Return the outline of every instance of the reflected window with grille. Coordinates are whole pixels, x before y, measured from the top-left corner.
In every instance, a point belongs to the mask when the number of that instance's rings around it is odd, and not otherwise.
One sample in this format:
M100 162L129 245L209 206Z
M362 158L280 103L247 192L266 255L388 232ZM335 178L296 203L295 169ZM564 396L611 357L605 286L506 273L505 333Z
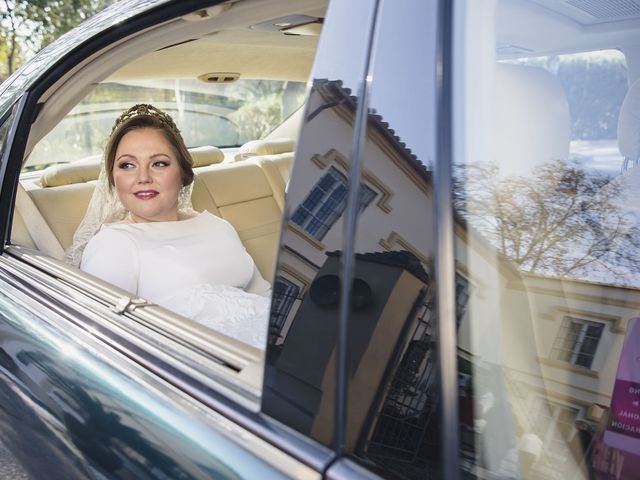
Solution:
M565 317L554 346L553 350L554 358L578 366L587 368L591 368L604 328L604 324L599 322L594 322L572 317Z
M455 288L456 310L456 328L459 329L463 317L466 311L467 306L470 294L470 290L471 286L469 280L458 272L455 273Z
M342 214L346 206L346 200L348 185L346 177L332 166L323 177L317 183L302 203L295 211L292 216L292 222L298 225L318 240L322 240L329 230ZM365 185L362 185L360 191L360 211L364 210L371 202L375 198L376 194L373 190Z
M438 450L433 442L437 442L435 413L437 405L435 351L433 347L434 333L433 305L429 295L425 293L420 300L416 323L399 365L392 379L376 424L364 453L369 458L392 469L406 478L424 478L426 472L432 471L431 458L426 452Z
M274 282L273 289L271 311L270 330L269 332L270 342L275 342L282 337L282 332L289 314L295 302L299 297L300 291L300 287L282 276L278 276Z

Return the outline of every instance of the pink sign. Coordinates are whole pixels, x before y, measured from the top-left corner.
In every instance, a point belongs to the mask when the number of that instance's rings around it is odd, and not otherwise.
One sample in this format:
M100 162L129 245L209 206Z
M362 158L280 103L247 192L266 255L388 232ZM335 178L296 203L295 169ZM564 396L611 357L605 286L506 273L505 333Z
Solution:
M604 441L607 445L640 456L640 322L635 318L630 326L624 343L619 362L612 399L609 424L604 434Z
M618 379L615 384L614 393L615 403L612 402L612 416L608 428L608 430L627 435L636 438L640 438L640 384L624 380Z

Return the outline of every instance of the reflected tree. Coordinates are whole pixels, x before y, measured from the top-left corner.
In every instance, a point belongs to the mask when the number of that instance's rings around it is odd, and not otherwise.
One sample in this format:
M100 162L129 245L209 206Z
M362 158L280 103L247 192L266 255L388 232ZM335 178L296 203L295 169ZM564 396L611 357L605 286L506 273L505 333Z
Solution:
M292 113L302 103L305 87L304 83L261 80L249 85L245 84L239 85L238 95L244 99L243 105L228 116L238 127L241 140L245 141L262 138L271 131ZM230 84L230 97L234 92L235 84Z
M457 213L521 269L542 274L593 278L594 273L602 279L624 282L629 272L636 272L640 264L640 231L635 220L622 209L624 191L622 182L598 173L587 172L559 161L553 161L538 167L532 177L502 177L496 164L478 163L455 168L454 201Z
M0 80L14 72L24 61L25 57L38 51L51 42L77 25L114 2L116 0L0 0Z

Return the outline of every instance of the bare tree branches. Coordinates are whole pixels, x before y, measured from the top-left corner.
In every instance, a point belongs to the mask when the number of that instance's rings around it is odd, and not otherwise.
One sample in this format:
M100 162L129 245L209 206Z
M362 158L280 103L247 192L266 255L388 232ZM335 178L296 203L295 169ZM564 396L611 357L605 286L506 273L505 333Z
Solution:
M621 209L622 184L605 176L586 172L555 160L540 167L532 178L501 178L496 165L474 164L456 168L454 198L456 209L468 222L520 268L531 272L587 278L590 272L597 270L599 274L614 277L619 281L630 272L636 272L640 266L640 232L635 221Z

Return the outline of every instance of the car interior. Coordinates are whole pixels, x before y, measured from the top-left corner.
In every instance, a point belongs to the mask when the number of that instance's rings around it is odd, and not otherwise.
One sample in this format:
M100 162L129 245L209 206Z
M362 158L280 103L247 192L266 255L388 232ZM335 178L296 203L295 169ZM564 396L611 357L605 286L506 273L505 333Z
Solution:
M40 98L41 109L30 130L24 162L28 164L30 156L55 127L100 85L122 83L139 84L153 80L198 80L203 85L235 82L239 79L308 83L328 0L231 0L148 29L115 43L79 63ZM573 0L504 0L497 2L496 25L495 124L504 127L495 133L499 156L516 171L519 163L529 166L533 158L569 157L571 149L568 106L562 87L550 73L522 64L519 60L604 50L618 50L624 53L630 84L640 76L640 4L632 2ZM304 112L304 104L260 138L250 138L238 145L188 144L196 166L192 205L199 211L208 210L232 223L265 279L273 279L285 206L285 195ZM85 212L99 172L100 155L94 153L71 161L51 153L43 169L23 171L13 221L11 250L22 259L107 303L116 301L124 292L66 266L61 258ZM191 340L232 366L238 385L260 395L262 353L238 342L230 342L191 323L186 328L182 319L157 307L140 309L140 316L150 322L163 322L168 331L193 332ZM513 121L514 110L528 113L521 124ZM541 129L530 136L524 125L531 125L532 118ZM637 148L621 148L624 157L638 155ZM468 35L482 34L481 25L470 26ZM630 126L622 126L620 135L629 136ZM640 88L636 82L629 95Z
M201 82L204 88L242 79L291 82L303 85L308 79L327 2L314 0L291 3L286 1L230 2L167 22L107 47L97 55L84 61L47 91L40 101L43 106L30 132L26 165L37 144L80 102L100 85L122 82L144 82L150 79L176 82L185 79ZM188 145L194 161L195 176L192 200L196 211L206 210L227 220L234 226L264 278L273 278L287 182L290 174L296 137L304 110L298 106L293 113L271 127L267 134L223 149L211 144ZM23 169L13 220L12 239L14 250L22 259L87 290L95 292L93 296L111 303L124 293L106 283L71 270L62 261L64 250L70 246L76 229L83 217L100 170L101 155L94 153L80 158L46 158L47 168L37 170ZM163 323L166 331L179 331L182 337L192 332L190 342L204 346L216 359L210 370L237 377L245 392L258 394L262 379L262 352L193 324L156 306L138 311L142 317L151 315L155 324ZM133 100L114 111L99 135L105 140L117 115L137 101ZM162 97L149 102L162 105Z

